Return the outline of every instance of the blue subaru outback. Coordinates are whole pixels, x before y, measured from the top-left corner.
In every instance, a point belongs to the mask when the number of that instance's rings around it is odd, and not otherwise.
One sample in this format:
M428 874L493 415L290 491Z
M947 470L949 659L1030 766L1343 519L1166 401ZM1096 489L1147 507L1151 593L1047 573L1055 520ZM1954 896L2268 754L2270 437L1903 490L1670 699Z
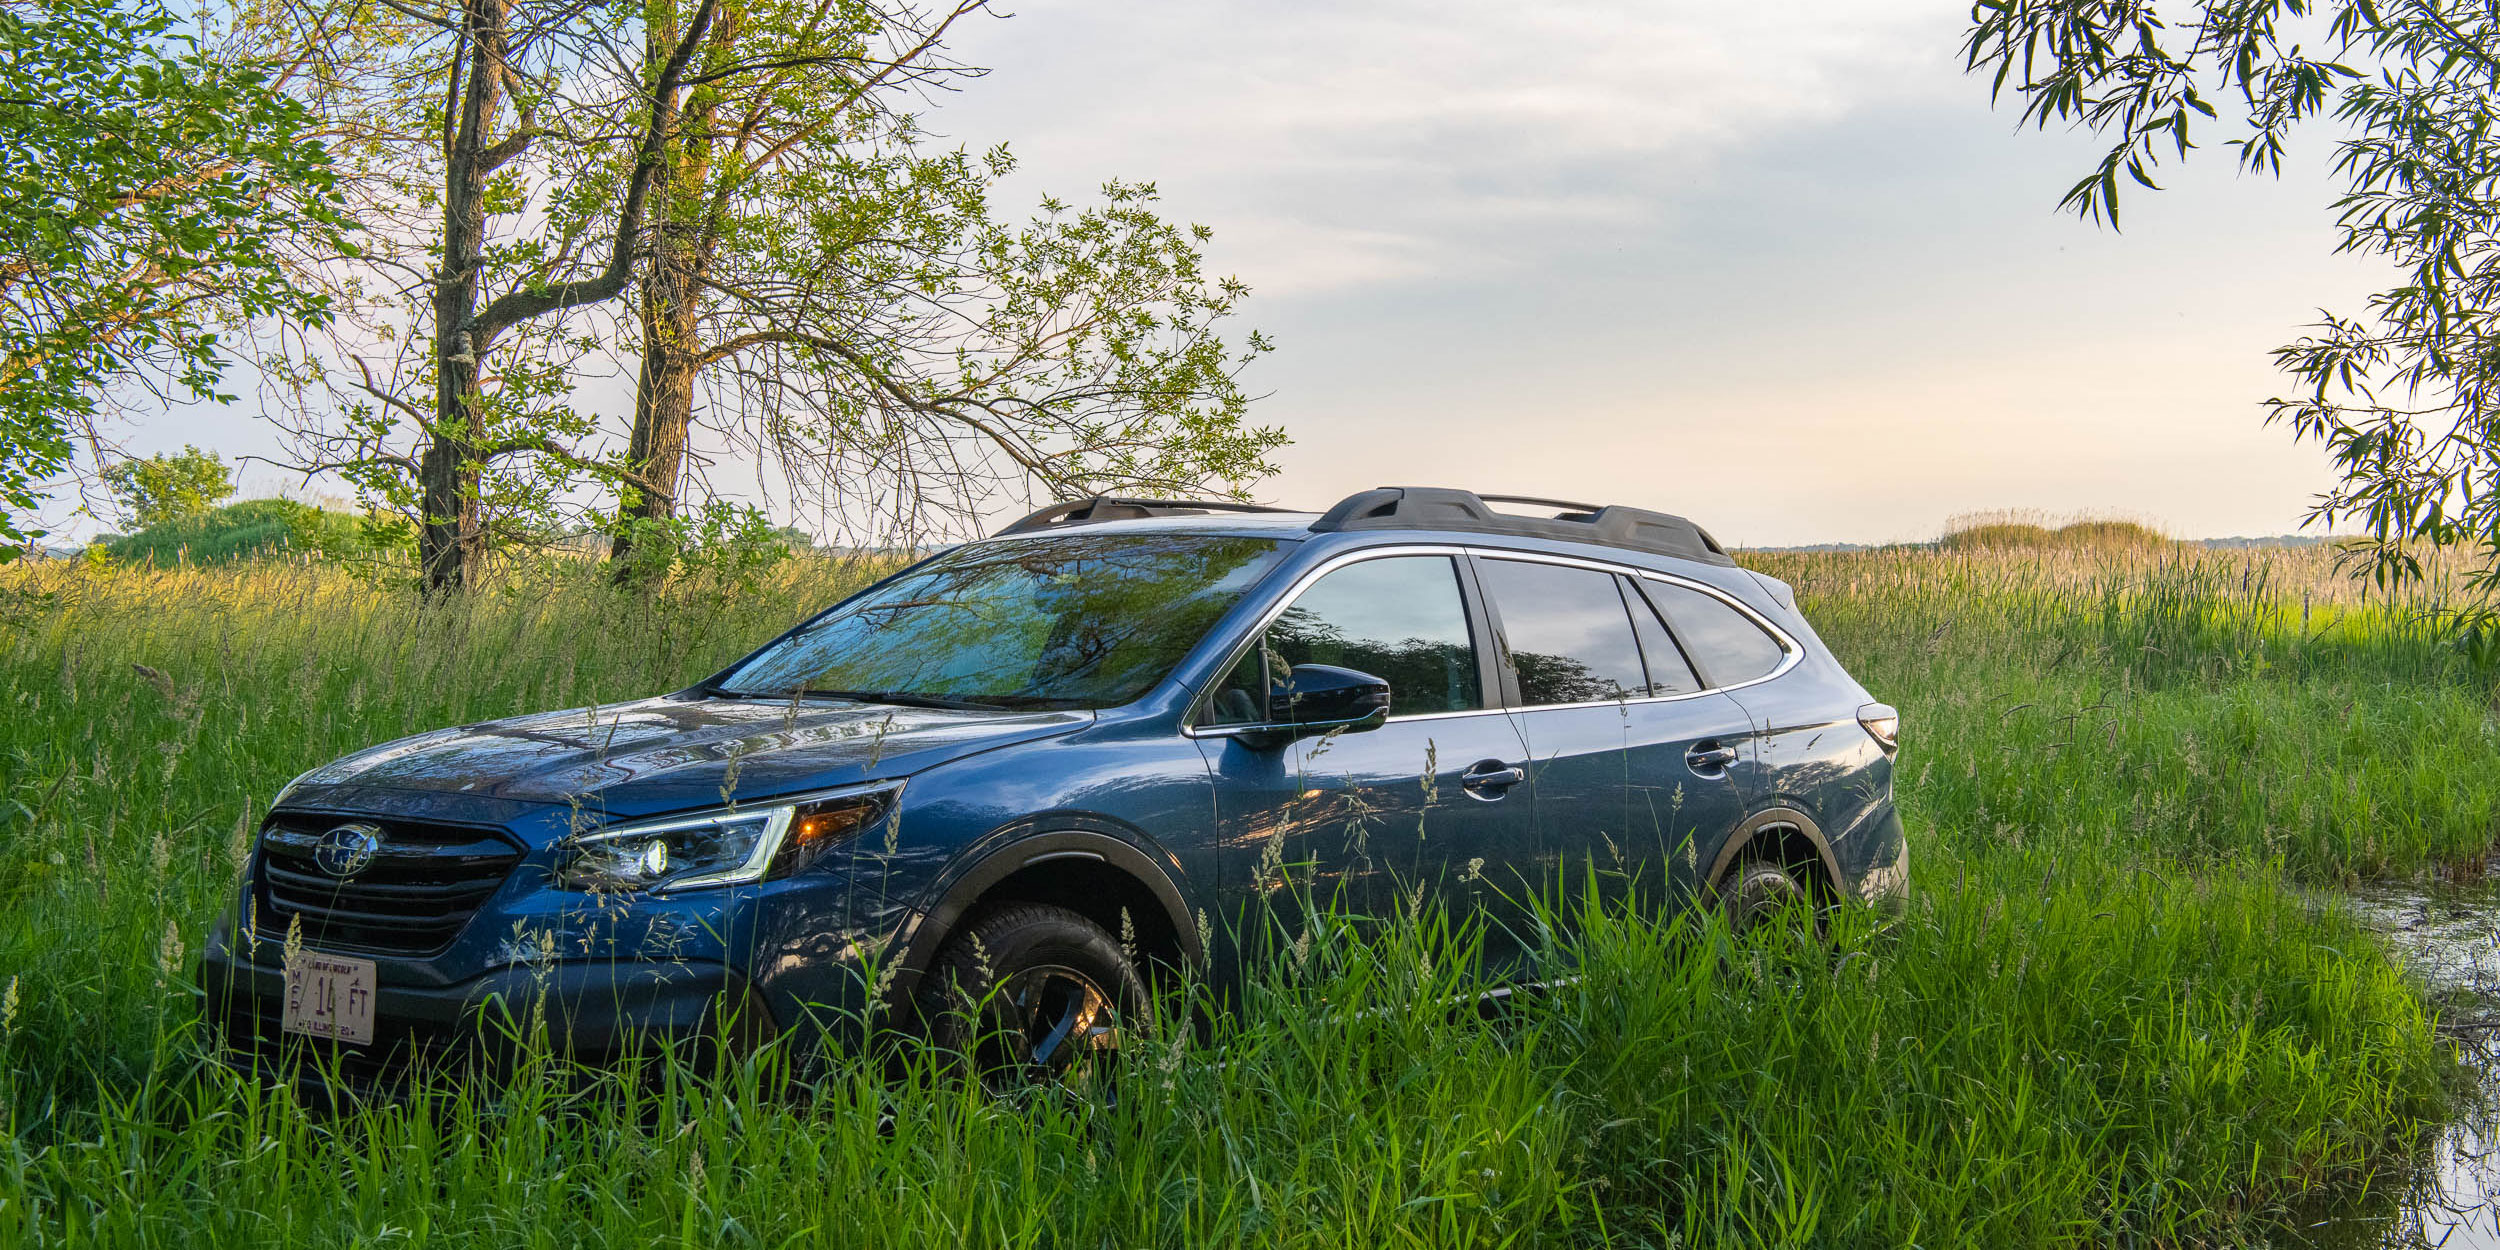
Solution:
M1316 514L1207 503L1100 498L1058 505L869 586L689 689L640 701L454 727L382 745L307 772L278 795L200 971L211 1019L245 1056L307 1037L364 1073L469 1049L486 1018L532 1012L575 1055L600 1055L650 1035L749 1039L893 1004L947 1041L1004 1047L1003 1062L1053 1068L1109 1046L1159 974L1186 967L1225 986L1310 898L1357 915L1391 915L1423 888L1484 934L1488 968L1518 976L1535 952L1534 899L1595 894L1619 904L1724 906L1739 923L1789 901L1896 903L1907 888L1904 838L1891 793L1898 718L1841 669L1777 580L1744 570L1692 522L1655 512L1419 488L1381 488Z

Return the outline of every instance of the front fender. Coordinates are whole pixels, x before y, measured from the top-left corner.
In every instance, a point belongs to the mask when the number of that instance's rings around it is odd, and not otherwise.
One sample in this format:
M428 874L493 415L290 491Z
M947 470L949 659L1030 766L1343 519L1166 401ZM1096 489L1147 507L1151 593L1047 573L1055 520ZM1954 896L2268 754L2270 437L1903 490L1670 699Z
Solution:
M949 934L985 893L1025 868L1062 859L1094 859L1135 879L1158 903L1189 965L1203 969L1207 955L1196 917L1204 912L1204 901L1187 888L1179 860L1142 830L1097 814L1056 811L1021 819L992 831L955 855L928 888L911 904L895 943L903 952L897 966L894 993L899 1001L909 997Z

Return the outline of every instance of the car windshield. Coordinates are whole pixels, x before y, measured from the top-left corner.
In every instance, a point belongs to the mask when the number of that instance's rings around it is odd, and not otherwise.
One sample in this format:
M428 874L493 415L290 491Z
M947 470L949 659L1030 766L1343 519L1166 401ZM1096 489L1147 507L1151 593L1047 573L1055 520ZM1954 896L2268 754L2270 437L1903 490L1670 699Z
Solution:
M723 694L789 696L806 693L941 706L1067 709L1111 707L1131 701L1162 679L1214 622L1279 561L1284 543L1266 538L1164 532L1049 536L967 545L838 608L746 661L716 687Z

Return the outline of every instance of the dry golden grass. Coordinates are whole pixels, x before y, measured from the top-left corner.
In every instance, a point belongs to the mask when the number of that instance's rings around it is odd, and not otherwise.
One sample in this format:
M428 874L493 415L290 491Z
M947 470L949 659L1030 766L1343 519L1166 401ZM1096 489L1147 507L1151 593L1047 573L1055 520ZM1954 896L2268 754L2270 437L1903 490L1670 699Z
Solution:
M2145 521L2120 516L2088 514L2061 519L2031 510L2001 510L1960 514L1949 519L1938 546L1955 550L1991 550L2048 548L2105 552L2143 551L2171 547L2175 542Z

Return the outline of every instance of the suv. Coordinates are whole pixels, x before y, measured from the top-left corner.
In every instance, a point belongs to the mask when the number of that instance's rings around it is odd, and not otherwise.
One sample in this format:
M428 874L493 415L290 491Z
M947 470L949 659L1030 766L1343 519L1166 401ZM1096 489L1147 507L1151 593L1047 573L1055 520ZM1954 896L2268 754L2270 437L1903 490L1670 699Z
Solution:
M1536 899L1725 905L1739 923L1787 900L1897 902L1907 889L1904 838L1891 793L1898 718L1847 674L1799 614L1786 584L1742 569L1692 522L1659 513L1439 489L1381 488L1314 515L1244 505L1100 498L1062 504L895 572L689 689L644 700L449 728L376 747L304 773L279 794L201 970L210 1017L245 1053L266 1055L285 1034L328 1040L343 1065L373 1071L476 1039L482 1010L538 1011L574 1054L605 1054L642 1035L750 1038L889 1002L910 1005L941 1040L1004 1047L1003 1061L1051 1068L1115 1043L1157 969L1193 968L1220 987L1300 923L1291 909L1310 897L1357 915L1394 915L1429 884L1458 921L1480 921L1488 969L1515 975L1533 952Z

